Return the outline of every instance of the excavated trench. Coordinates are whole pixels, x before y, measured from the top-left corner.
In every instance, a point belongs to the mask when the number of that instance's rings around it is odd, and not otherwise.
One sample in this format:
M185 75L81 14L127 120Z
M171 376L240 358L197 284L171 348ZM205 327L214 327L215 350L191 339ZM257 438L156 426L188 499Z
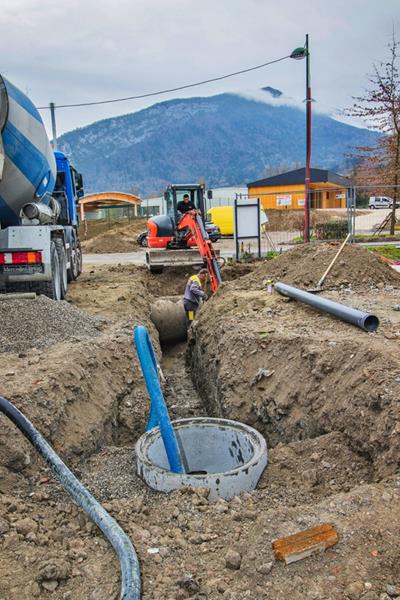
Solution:
M272 302L260 300L259 294L245 294L247 313L243 311L243 298L228 287L220 291L225 297L223 302L210 301L199 314L199 320L190 335L188 343L168 344L160 348L161 364L165 377L164 391L172 419L194 416L208 416L236 419L254 427L264 434L270 448L298 443L308 447L313 440L322 446L330 436L342 448L343 468L347 473L342 483L345 489L359 481L372 481L394 472L397 466L398 448L387 435L394 409L395 398L384 378L381 352L369 349L368 336L362 333L355 339L346 336L348 325L338 324L339 334L336 340L331 330L319 339L304 331L299 337L296 322L289 326L284 315L283 331L271 332L271 314L277 317L289 307L274 296ZM143 386L135 386L119 401L111 439L107 437L107 446L130 448L144 430L148 411L148 400ZM169 297L181 291L188 273L184 270L176 269L161 276L148 275L147 288L154 299ZM240 277L252 271L251 265L237 271ZM396 363L387 369L394 375L400 366ZM259 319L260 313L267 316L268 327ZM231 268L227 279L235 279L235 271ZM356 463L360 466L358 475L351 465ZM365 427L360 430L360 413ZM381 383L371 388L371 380ZM368 373L363 365L368 359ZM364 414L363 407L368 407L368 414ZM302 468L300 460L296 468Z
M390 426L390 415L394 399L383 382L380 389L386 389L385 395L370 389L371 378L382 378L381 356L347 339L317 339L269 331L272 315L280 316L279 301L260 305L259 295L246 295L244 299L228 286L219 292L225 302L211 300L199 314L199 320L189 337L189 342L160 346L157 341L157 333L149 318L149 304L142 304L134 322L148 325L160 357L165 378L164 391L172 419L194 416L208 416L234 419L253 426L265 435L269 447L330 435L339 436L342 445L368 463L371 478L393 472L397 464L397 447L386 433ZM76 346L68 358L74 365L74 379L72 383L60 349L60 359L52 352L53 373L47 373L43 388L38 375L39 389L25 389L26 394L17 393L22 409L31 401L43 407L42 394L46 393L48 410L37 412L42 432L83 473L89 473L94 463L101 467L96 455L109 458L113 453L130 456L125 469L132 470L133 461L131 449L145 430L149 407L149 402L131 340L132 327L131 323L113 330L92 343ZM188 274L183 268L157 276L140 272L140 282L152 301L181 292ZM8 457L2 464L23 466L32 454L26 445L4 443L0 448ZM251 273L252 267L247 265L237 270L228 268L225 280ZM353 434L358 430L363 406L369 407L361 435ZM369 357L368 379L362 369L365 355ZM268 327L260 323L259 314L267 315ZM104 497L112 498L112 477L109 489L104 491ZM343 355L352 356L348 364L343 364ZM112 472L114 468L111 462L107 468ZM6 427L5 439L10 430ZM244 300L247 312L243 312Z

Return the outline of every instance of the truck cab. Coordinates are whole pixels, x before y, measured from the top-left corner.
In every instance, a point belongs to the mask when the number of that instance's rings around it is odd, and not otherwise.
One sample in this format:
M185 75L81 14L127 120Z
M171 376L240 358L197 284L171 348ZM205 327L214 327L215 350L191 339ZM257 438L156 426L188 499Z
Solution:
M64 153L57 151L53 154L55 155L57 173L55 187L52 195L58 200L61 208L61 212L58 221L61 224L77 227L79 223L77 208L77 204L80 198L84 195L82 175L71 165Z

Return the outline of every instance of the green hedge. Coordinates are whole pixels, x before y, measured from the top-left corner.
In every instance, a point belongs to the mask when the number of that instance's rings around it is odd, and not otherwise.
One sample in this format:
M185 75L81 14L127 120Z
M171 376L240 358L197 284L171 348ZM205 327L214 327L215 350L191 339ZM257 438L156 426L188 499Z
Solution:
M317 239L343 239L347 236L348 232L348 224L347 220L336 220L325 223L317 224L315 226L316 235Z

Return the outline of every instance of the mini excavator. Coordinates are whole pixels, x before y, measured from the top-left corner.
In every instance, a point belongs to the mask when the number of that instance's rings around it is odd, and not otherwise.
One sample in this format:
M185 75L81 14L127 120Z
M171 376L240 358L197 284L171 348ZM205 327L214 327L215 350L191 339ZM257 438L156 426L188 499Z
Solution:
M150 271L154 273L160 273L164 267L179 266L204 266L208 269L210 276L212 293L216 291L222 281L219 260L218 256L206 231L204 221L205 215L204 186L196 184L186 185L169 185L164 194L166 205L166 214L154 216L149 219L147 225L148 230L147 241L146 262ZM189 196L191 209L183 213L178 210L178 205L182 200L184 196Z

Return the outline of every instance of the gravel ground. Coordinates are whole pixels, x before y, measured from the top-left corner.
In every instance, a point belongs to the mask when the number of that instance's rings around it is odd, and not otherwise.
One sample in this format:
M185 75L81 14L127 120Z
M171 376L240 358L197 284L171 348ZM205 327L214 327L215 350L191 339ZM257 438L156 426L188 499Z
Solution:
M95 496L100 502L127 498L145 493L148 489L141 479L136 474L136 463L135 454L133 448L107 447L101 450L98 454L94 455L82 469L82 479Z
M13 352L20 353L32 348L42 349L64 341L79 341L89 337L97 336L104 327L106 321L89 315L65 301L56 302L44 296L39 296L34 299L25 299L7 298L3 296L0 300L0 346L1 352Z

